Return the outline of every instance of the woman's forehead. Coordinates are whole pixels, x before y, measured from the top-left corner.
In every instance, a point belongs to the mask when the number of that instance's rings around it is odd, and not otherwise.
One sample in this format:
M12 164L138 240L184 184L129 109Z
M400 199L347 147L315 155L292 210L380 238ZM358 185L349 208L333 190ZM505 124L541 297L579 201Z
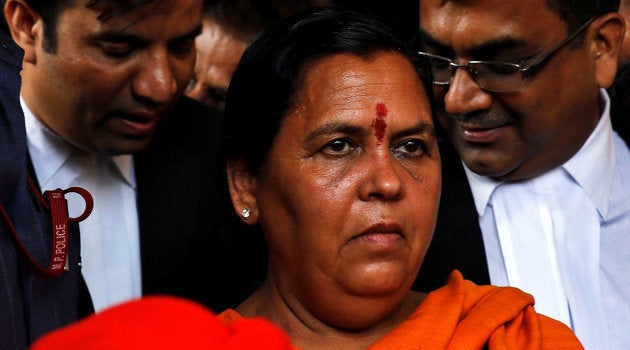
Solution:
M409 88L422 85L413 66L408 59L398 53L383 51L369 57L364 58L349 54L339 54L326 57L315 62L303 71L296 96L296 101L311 103L318 103L343 106L353 105L365 101L374 102L373 98L382 98L399 95L401 88L405 87Z

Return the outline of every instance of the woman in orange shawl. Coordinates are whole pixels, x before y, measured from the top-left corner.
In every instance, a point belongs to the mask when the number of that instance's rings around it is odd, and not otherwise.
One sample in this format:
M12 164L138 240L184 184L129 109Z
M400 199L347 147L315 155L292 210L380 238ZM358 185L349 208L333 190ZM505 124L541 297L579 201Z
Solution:
M225 110L228 183L234 209L244 223L260 228L267 244L268 271L265 283L238 307L219 316L228 323L251 317L264 317L284 329L297 349L581 349L581 345L565 325L534 312L532 296L513 288L474 285L454 271L445 287L427 295L410 290L433 233L440 191L440 160L432 115L430 79L409 58L403 44L384 25L358 14L331 9L291 16L263 32L246 51L231 82Z
M117 346L130 334L140 334L142 341L128 342L141 349L147 341L154 350L184 343L187 348L212 348L208 334L220 334L219 340L241 345L237 348L277 349L291 347L299 349L583 349L574 334L562 323L535 313L533 297L512 287L476 286L453 271L446 286L427 295L410 290L432 236L440 193L440 161L432 115L429 80L422 69L414 67L402 44L384 25L358 14L334 9L295 15L266 30L246 51L231 83L225 110L228 185L234 209L242 222L261 229L268 246L268 274L263 285L235 309L218 315L228 328L217 330L204 327L217 319L192 306L184 313L179 305L156 301L147 310L154 325L155 338L131 318L120 315L137 314L135 304L120 307L118 314L96 315L83 324L47 337L37 344L37 350L64 348L94 348L104 333L124 336L115 338ZM289 336L292 345L271 327L259 318L273 322ZM255 317L259 323L244 323ZM177 342L186 336L186 343Z

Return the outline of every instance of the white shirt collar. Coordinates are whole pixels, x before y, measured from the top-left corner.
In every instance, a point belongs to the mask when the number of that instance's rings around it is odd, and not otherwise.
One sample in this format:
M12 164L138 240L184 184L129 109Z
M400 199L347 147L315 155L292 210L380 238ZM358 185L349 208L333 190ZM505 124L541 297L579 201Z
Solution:
M586 193L597 209L600 215L605 218L607 216L615 164L614 135L610 119L610 100L605 90L600 88L600 95L604 105L604 111L595 129L577 153L562 166ZM470 185L478 214L483 215L491 195L496 187L503 182L479 175L471 171L464 163L464 168Z
M136 189L136 182L133 161L133 156L128 154L124 155L112 156L111 158L113 162L116 166L120 172L126 183L134 189Z
M483 215L486 207L493 192L496 187L501 184L501 181L498 181L486 176L482 176L475 173L466 166L462 160L462 163L468 179L478 215Z
M44 186L64 165L73 153L79 153L84 151L73 146L46 126L36 118L21 96L20 98L21 105L24 112L26 132L28 136L28 146L33 165L40 185ZM125 182L135 190L136 186L132 155L120 155L111 157L110 158L116 166Z
M581 148L576 154L562 166L573 178L585 192L597 209L600 216L606 219L609 204L615 167L615 157L614 134L610 118L610 100L605 90L601 89L600 95L605 107L602 116L595 129Z

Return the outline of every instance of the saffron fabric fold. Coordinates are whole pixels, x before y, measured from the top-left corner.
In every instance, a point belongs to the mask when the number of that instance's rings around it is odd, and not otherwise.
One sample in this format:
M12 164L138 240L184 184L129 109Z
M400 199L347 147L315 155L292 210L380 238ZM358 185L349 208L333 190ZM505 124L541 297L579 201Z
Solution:
M584 349L569 327L558 321L537 313L534 308L534 300L531 295L513 287L479 286L470 281L464 279L459 271L453 271L444 287L430 293L409 318L385 336L369 347L370 350L452 349L462 350L483 349L499 350L518 349L528 350L551 349L556 350L569 349ZM217 316L228 324L244 319L236 311L229 309Z
M513 287L479 286L470 281L464 279L459 271L453 271L449 277L447 285L428 294L426 298L411 316L386 336L371 346L369 350L394 349L400 350L413 349L482 349L487 345L488 349L504 350L513 349L533 350L542 349L584 349L577 338L567 326L558 321L537 313L534 308L534 300L531 295Z

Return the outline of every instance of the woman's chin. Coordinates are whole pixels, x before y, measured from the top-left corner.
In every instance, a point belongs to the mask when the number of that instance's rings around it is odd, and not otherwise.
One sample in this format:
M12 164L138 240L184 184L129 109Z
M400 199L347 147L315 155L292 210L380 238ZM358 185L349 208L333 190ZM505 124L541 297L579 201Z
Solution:
M384 264L382 263L375 266L352 273L346 285L349 292L358 296L371 297L386 296L408 290L414 279L411 275L402 268L395 264Z

